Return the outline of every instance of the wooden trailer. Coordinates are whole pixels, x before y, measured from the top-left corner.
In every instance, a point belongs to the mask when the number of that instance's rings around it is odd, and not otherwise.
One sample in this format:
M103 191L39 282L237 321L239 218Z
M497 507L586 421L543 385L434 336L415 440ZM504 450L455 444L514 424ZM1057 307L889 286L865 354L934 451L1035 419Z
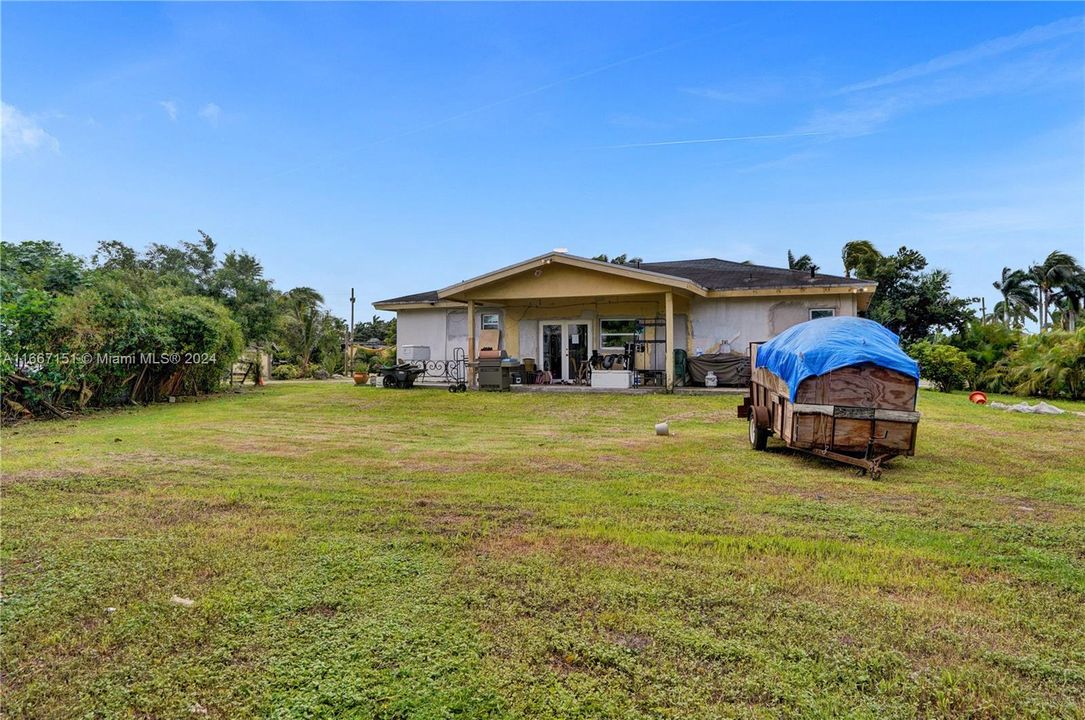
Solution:
M775 435L789 447L855 466L876 479L880 476L883 463L899 455L914 456L919 415L916 410L917 386L916 377L869 362L832 369L820 375L806 377L798 382L794 394L787 382L766 367L757 367L757 352L761 342L750 346L751 368L750 395L739 409L739 415L749 417L749 441L754 450L765 450L768 436Z

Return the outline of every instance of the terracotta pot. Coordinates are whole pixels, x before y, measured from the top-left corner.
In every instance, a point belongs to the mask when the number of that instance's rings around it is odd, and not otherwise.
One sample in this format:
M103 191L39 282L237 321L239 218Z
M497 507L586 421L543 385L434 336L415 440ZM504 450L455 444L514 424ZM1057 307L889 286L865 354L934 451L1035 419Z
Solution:
M355 385L363 385L368 383L369 377L369 373L365 372L353 372L353 378Z

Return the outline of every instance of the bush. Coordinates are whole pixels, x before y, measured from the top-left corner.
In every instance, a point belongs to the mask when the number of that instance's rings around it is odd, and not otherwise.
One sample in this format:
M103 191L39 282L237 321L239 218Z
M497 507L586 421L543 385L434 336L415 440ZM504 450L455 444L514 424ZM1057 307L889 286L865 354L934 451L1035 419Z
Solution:
M240 329L224 307L209 298L183 295L173 288L149 288L121 274L100 273L71 294L54 297L41 290L20 288L5 279L1 311L5 354L19 359L16 364L6 359L0 368L0 382L6 408L21 414L60 414L60 410L91 405L104 406L135 401L154 401L169 395L215 391L241 350Z
M962 332L949 336L947 343L961 350L976 365L975 387L982 390L990 389L985 379L987 372L1016 349L1024 336L1021 330L1008 327L1000 322L984 322L973 318Z
M176 296L173 292L160 292L156 294L161 309L164 328L171 341L172 352L180 354L183 358L200 360L185 367L188 381L194 389L204 392L210 392L215 390L241 353L243 341L240 326L233 320L225 307L205 297L189 296Z
M1047 331L1025 337L1014 351L983 375L983 381L994 391L1051 398L1085 399L1085 327L1073 333L1061 331Z
M289 363L283 363L272 368L271 375L272 379L277 380L289 380L296 379L300 376L300 372L297 366Z
M963 351L950 345L925 341L913 343L908 352L919 364L921 376L933 382L941 391L946 392L965 387L975 375L976 366Z

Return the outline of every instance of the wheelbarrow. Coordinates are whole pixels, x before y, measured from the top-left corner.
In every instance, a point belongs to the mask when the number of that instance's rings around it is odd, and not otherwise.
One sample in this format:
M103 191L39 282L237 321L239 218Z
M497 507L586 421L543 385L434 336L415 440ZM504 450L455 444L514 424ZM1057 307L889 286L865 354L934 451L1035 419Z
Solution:
M398 388L407 389L413 387L416 379L425 372L424 368L418 367L410 363L400 363L395 365L382 367L377 370L383 379L382 383L385 388Z

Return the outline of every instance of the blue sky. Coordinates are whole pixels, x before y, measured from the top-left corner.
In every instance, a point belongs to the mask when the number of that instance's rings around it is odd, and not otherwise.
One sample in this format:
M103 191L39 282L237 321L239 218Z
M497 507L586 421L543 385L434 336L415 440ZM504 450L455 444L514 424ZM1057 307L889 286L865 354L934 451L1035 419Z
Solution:
M870 239L885 252L907 243L953 274L955 292L997 298L991 285L1003 265L1023 266L1056 248L1085 256L1085 32L1078 4L315 4L2 4L3 240L49 239L88 256L100 239L118 239L134 246L196 238L200 227L227 249L243 248L259 256L279 287L314 286L344 316L351 285L359 293L358 318L368 317L374 299L436 288L561 246L581 255L628 252L650 261L709 256L782 265L787 249L812 255L826 272L840 272L839 249L848 239Z

